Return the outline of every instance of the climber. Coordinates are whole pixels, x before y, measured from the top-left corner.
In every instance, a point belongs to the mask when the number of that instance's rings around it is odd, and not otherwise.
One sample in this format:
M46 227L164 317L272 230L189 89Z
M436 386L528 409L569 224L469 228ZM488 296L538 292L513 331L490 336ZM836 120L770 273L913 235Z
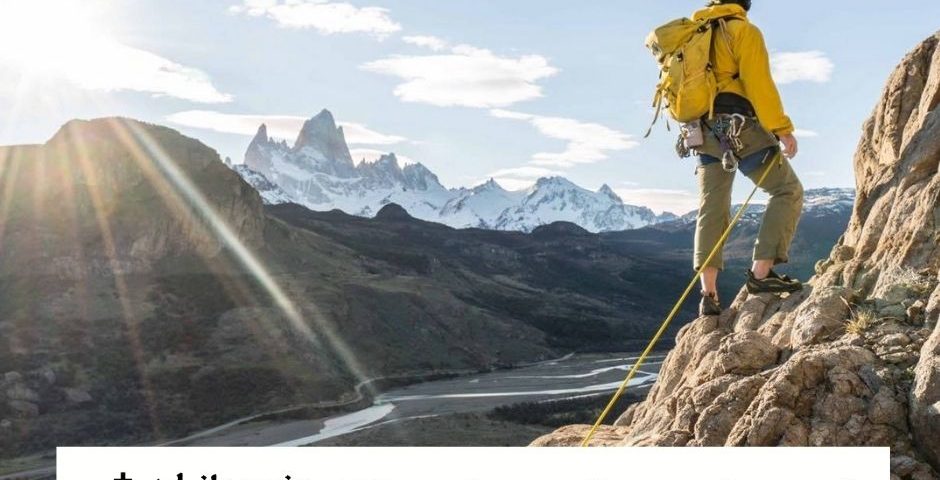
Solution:
M778 154L783 156L760 186L770 197L755 246L752 267L747 273L746 287L751 294L795 292L802 289L801 282L774 273L773 266L788 262L788 252L802 211L803 188L789 161L796 157L799 148L791 120L785 113L779 93L772 77L768 54L761 31L747 20L747 13L751 7L751 0L711 0L705 8L696 12L692 20L716 20L710 59L718 84L713 117L702 121L703 144L695 149L698 154L697 174L700 194L700 204L695 239L695 269L701 269L702 300L699 308L702 315L718 315L721 311L717 288L718 274L724 267L721 252L707 265L703 265L730 223L731 191L737 169L756 183ZM736 146L730 154L729 144Z

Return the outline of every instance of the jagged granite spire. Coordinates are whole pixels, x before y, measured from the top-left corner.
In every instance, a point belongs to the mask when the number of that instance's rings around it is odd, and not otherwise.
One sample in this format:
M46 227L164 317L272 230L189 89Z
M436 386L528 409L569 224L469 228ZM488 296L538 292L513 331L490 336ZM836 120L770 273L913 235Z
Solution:
M306 149L321 153L338 176L345 177L352 175L355 166L342 128L337 126L334 118L331 112L325 109L318 114L305 122L298 136L293 148L293 152L301 152Z
M259 128L251 143L252 144L265 144L269 142L269 136L268 136L266 124L262 123Z
M272 165L267 151L270 147L271 142L267 132L266 124L262 124L250 143L246 152L244 163L249 169L259 172L270 173Z

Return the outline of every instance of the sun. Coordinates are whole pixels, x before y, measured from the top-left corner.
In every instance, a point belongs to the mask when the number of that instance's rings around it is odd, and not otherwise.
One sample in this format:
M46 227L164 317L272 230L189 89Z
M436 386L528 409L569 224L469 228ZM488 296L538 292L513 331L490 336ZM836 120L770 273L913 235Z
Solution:
M30 76L46 76L67 73L77 60L109 43L100 21L100 4L93 1L55 0L8 0L0 4L0 67L11 67L24 72L29 72Z

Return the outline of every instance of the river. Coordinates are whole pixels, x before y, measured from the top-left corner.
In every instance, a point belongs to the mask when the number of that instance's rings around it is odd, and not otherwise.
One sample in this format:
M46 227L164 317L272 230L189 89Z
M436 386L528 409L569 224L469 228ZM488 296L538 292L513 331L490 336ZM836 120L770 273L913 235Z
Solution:
M313 445L322 440L394 422L459 413L491 410L496 407L523 402L535 402L574 398L616 391L638 357L619 354L612 356L586 355L573 355L557 360L544 362L521 368L416 384L379 395L371 408L326 420L324 427L317 434L281 443L277 446L298 446ZM630 387L649 386L655 381L664 356L658 355L648 359L632 381Z
M633 354L587 354L568 356L564 358L516 368L421 383L391 390L376 397L372 406L361 410L325 419L269 422L252 422L226 429L185 444L207 446L301 446L314 445L324 440L393 423L401 423L410 420L464 413L489 411L497 407L524 402L539 402L582 397L614 392L636 360ZM631 387L646 389L656 380L664 355L655 355L647 360L631 383Z

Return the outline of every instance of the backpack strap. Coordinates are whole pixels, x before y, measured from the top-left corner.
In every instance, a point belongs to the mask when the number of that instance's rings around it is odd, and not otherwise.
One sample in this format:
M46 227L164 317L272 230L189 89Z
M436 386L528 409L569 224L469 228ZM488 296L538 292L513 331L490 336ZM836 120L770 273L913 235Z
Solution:
M713 19L709 23L713 32L712 50L716 49L715 42L715 36L721 37L724 41L722 42L730 54L734 57L733 41L727 29L727 21L732 20L741 20L739 16L732 15ZM739 79L739 74L736 73L731 79L723 83L716 85L716 96L733 81ZM713 98L707 117L709 119L714 118L714 100ZM710 69L715 67L709 63ZM714 32L718 32L716 35Z
M715 29L719 31L721 36L724 40L725 47L733 58L734 56L733 42L730 34L727 29L727 22L730 20L742 20L740 17L733 16L729 17L722 17L713 21L716 27ZM728 86L731 82L740 78L740 73L735 73L730 80L718 86L719 93L724 88Z
M734 52L733 47L731 36L727 30L727 21L724 17L717 20L718 25L717 29L721 32L721 36L725 41L725 45L729 52L733 57Z
M664 92L663 93L664 88L661 81L657 87L654 96L653 106L654 110L654 114L653 119L644 137L647 138L651 135L653 129L662 113L663 106Z

